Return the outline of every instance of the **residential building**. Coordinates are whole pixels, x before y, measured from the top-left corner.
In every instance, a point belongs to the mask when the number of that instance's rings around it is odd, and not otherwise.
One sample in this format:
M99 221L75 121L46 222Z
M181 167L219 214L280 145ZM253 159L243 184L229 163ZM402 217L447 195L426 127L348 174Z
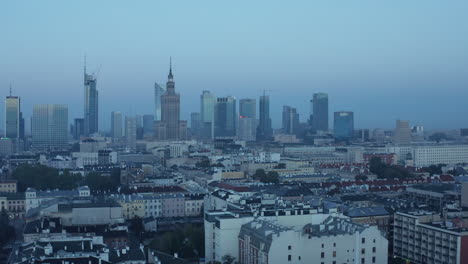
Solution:
M407 213L397 212L394 217L393 251L395 256L405 259L413 263L418 263L437 264L441 263L454 264L461 264L468 263L468 252L465 250L468 246L468 230L465 225L459 226L451 221L442 221L439 214L427 212L411 212Z

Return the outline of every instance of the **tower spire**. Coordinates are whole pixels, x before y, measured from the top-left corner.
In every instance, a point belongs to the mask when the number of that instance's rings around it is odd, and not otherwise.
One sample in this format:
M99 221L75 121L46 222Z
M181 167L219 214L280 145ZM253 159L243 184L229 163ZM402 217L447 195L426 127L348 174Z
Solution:
M173 79L172 68L172 58L170 55L170 66L168 78L172 80Z
M10 81L9 90L10 98L12 95L12 85Z
M85 75L87 71L86 68L87 60L86 53L84 55L84 73Z

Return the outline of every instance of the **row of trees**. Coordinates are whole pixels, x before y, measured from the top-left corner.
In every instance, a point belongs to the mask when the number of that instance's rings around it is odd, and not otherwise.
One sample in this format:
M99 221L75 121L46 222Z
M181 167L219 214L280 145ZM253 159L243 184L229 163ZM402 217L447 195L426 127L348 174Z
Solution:
M263 183L271 183L278 184L279 182L279 175L278 173L274 171L270 171L267 173L262 169L257 169L255 173L252 175L253 179L259 180Z
M383 163L380 157L373 157L369 162L369 169L371 173L376 174L378 178L383 179L392 179L396 178L398 179L409 178L414 177L414 175L404 168L399 166L394 165L390 165Z
M10 225L10 220L7 213L3 209L0 214L0 249L4 247L7 243L9 241L15 238L15 232L16 234L14 227Z
M205 249L204 248L204 233L203 226L198 226L191 224L185 224L183 227L177 228L173 231L167 232L161 235L155 239L151 242L150 247L156 250L172 255L175 253L178 253L179 257L187 259L198 259L204 256Z
M29 187L31 187L39 190L52 189L70 190L85 185L89 186L92 190L99 191L116 191L120 183L120 169L118 168L113 169L110 176L104 176L99 173L89 173L84 178L79 174L75 174L65 169L61 174L59 170L42 165L34 165L24 164L15 169L12 176L14 179L18 181L18 191L23 192Z

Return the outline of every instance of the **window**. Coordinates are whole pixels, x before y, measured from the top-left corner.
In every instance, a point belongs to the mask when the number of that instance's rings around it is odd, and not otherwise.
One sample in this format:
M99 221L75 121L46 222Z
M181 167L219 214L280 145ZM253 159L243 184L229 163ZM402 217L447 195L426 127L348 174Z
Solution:
M361 264L365 264L365 258L361 258Z
M324 248L324 244L320 245L323 247L321 248Z
M336 257L336 251L333 251L333 257Z
M372 263L376 263L376 257L374 257L376 256L372 257Z
M364 245L365 242L365 238L362 238L362 242Z
M321 252L321 258L325 258L325 253L323 252Z
M333 243L333 247L336 247L336 243Z
M362 248L361 250L361 254L365 254L365 248Z
M372 250L373 253L376 253L376 247L373 247Z
M291 255L288 255L288 261L291 261L292 258Z
M290 244L288 247L288 250L292 250L290 249L292 248Z

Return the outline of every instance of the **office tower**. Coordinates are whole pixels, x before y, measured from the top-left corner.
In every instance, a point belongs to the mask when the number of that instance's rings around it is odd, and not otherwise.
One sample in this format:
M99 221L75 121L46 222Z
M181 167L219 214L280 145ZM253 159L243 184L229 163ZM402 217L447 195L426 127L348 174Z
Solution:
M394 143L399 144L407 144L411 143L411 130L409 125L409 121L397 120L396 122L396 126L394 136Z
M48 104L44 104L42 105L34 105L32 119L32 147L37 150L59 150L67 148L68 138L68 105Z
M187 121L180 121L180 95L175 92L175 85L174 78L172 72L172 65L170 62L170 67L168 76L168 80L166 84L166 90L161 97L161 120L157 122L156 127L156 137L160 140L178 140L185 139L186 137Z
M201 126L200 134L201 138L206 139L212 139L214 134L214 110L216 102L216 97L209 91L203 91L200 97L200 102Z
M191 115L191 124L190 128L191 128L192 135L197 136L199 136L201 127L201 114L197 112L192 112Z
M259 106L259 125L257 129L257 140L262 141L266 141L271 140L273 135L271 119L270 118L269 96L265 95L261 96L260 95Z
M313 99L311 100L313 112L312 117L312 129L314 132L321 131L327 131L328 129L328 95L324 93L317 93L313 95Z
M122 129L123 117L121 112L112 112L111 115L111 136L113 140L114 141L118 140L123 137L122 132L123 132Z
M144 135L153 135L154 133L154 121L155 123L154 115L143 115L143 129Z
M251 118L255 119L256 117L256 100L254 99L241 99L239 102L239 116L243 118Z
M155 109L154 118L156 121L160 121L161 119L161 97L165 91L165 90L162 86L157 83L155 83L154 88L154 97Z
M244 117L243 115L239 116L238 129L238 134L237 138L240 140L249 141L255 141L256 139L256 133L258 125L258 120L255 118Z
M73 138L77 140L80 139L81 136L84 135L84 119L82 118L75 118L74 121Z
M20 98L17 96L12 96L10 91L10 95L6 97L5 104L5 137L12 139L20 139L20 131L21 117L22 117L20 109Z
M143 119L142 115L135 115L136 123L136 136L137 140L142 140L143 138L144 133L143 124Z
M349 140L353 137L354 131L354 116L353 112L345 111L334 112L334 135L336 139L341 140Z
M356 139L361 142L368 142L370 138L370 133L369 129L359 129L356 134Z
M215 108L214 131L214 135L216 138L235 137L236 135L236 116L237 118L236 109L236 98L229 96L227 97L217 98Z
M93 74L87 74L86 67L86 63L85 61L84 74L84 97L85 95L84 102L84 135L87 136L94 133L98 133L98 91L96 87L97 83L97 80Z
M24 139L25 135L25 122L22 112L20 112L20 120L19 133L19 137L22 139Z
M126 116L125 119L125 131L126 147L132 150L136 150L136 141L137 125L136 118L134 117L130 117Z
M297 112L296 108L293 108L289 106L283 106L282 120L282 124L283 132L286 134L297 134L297 132L299 128L299 115Z

